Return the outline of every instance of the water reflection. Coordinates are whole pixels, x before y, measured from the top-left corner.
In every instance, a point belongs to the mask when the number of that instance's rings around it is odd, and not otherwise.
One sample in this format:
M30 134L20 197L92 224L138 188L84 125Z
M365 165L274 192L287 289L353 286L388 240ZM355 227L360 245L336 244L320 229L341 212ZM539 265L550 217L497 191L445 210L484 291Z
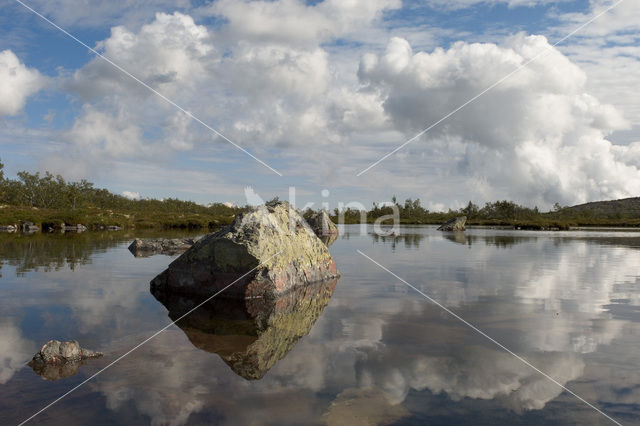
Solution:
M86 361L77 361L75 362L67 362L54 364L40 363L30 365L34 372L44 380L53 381L70 377L78 373L79 369Z
M54 407L46 419L51 424L68 422L70 412L78 422L101 424L356 424L360 421L372 424L497 424L582 424L607 423L604 418L559 387L446 314L355 252L362 250L523 357L558 381L625 424L637 422L640 411L640 234L522 232L470 229L463 245L430 228L402 227L400 237L378 238L347 231L330 248L343 275L338 286L258 308L221 300L166 331ZM148 282L172 260L163 256L135 260L125 248L130 241L89 255L87 264L46 273L41 268L17 277L6 263L0 283L0 424L11 424L21 421L15 407L28 416L168 323L167 312L148 292ZM21 365L50 337L73 337L106 354L104 359L84 366L75 377L46 383ZM195 301L160 298L174 320Z
M17 233L12 234L0 233L0 273L4 261L7 265L14 266L17 276L23 276L26 272L35 271L49 272L68 269L73 271L80 266L90 264L92 257L105 252L125 242L131 242L136 236L155 235L151 232L112 232L105 231L101 232L65 233L37 233L33 234ZM169 238L176 236L184 236L185 232L174 232L162 232Z
M338 280L332 280L299 287L276 299L246 299L242 300L217 298L208 302L177 323L194 346L205 351L218 354L233 371L248 380L260 379L281 359L294 347L300 338L308 334L314 324L328 303ZM169 316L174 322L202 302L202 298L152 291L154 295L169 311Z
M330 247L338 238L338 234L334 233L335 234L324 235L320 235L319 237L324 244L328 247Z
M17 371L24 367L26 361L35 352L37 345L24 337L20 328L12 322L5 319L0 319L0 384L7 383Z
M466 398L499 401L502 406L518 413L528 410L538 410L562 393L563 389L503 350L473 334L470 330L454 326L440 315L439 308L427 306L413 312L399 313L384 326L382 340L386 342L384 346L364 350L355 364L361 386L380 388L393 404L402 404L411 391L428 391L433 394L446 394L452 401L460 401ZM563 385L582 376L586 364L576 352L527 350L520 348L517 352L531 363ZM472 318L475 314L460 309L459 314L466 318ZM494 329L494 335L501 334ZM448 343L442 344L445 339Z
M376 233L371 233L369 234L372 239L375 243L389 244L394 251L397 245L401 245L407 249L417 249L420 247L420 243L425 236L420 233L413 233L409 231L405 233L404 232L397 235L380 235ZM347 239L350 237L348 233L345 237Z
M467 244L471 245L471 237L467 237L467 236L464 231L457 231L453 232L443 232L443 234L444 238L455 243L462 244Z
M0 234L0 259L4 259L8 265L15 266L16 274L22 276L25 272L40 270L46 272L68 268L72 270L79 266L89 264L91 255L98 251L104 251L118 244L123 237L112 233L89 233L65 235L61 234L36 234L30 235L18 233L14 234Z

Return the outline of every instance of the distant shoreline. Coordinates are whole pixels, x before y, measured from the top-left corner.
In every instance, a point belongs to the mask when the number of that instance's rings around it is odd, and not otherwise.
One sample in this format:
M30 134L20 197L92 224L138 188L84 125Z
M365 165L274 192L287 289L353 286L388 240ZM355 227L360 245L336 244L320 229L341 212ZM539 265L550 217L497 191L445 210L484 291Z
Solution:
M90 231L105 231L109 227L116 227L120 230L168 230L213 231L234 221L235 214L216 214L205 212L166 213L153 211L137 212L95 208L75 210L40 209L29 207L7 206L0 206L0 232L8 232L3 227L14 225L20 230L20 224L27 222L33 223L40 233L59 232L64 230L64 225L82 224ZM605 219L599 220L591 218L587 221L544 218L551 213L544 213L532 220L478 219L470 219L467 223L468 229L491 229L545 231L628 231L640 232L640 219ZM431 217L426 220L412 220L400 217L400 225L419 226L437 226L449 219L460 215L457 211L447 213L427 213ZM352 216L345 217L344 225L357 225L364 223ZM368 211L366 224L374 224L377 218L373 217ZM339 217L333 214L332 219L336 223ZM382 223L391 225L390 221ZM243 210L238 208L238 214Z

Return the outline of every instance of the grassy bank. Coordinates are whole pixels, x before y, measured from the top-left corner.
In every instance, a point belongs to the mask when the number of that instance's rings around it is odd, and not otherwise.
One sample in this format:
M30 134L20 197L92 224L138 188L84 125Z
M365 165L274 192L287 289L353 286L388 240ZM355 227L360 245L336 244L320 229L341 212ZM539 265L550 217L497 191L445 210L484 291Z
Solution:
M620 228L640 228L640 219L568 219L549 217L542 217L533 219L488 219L474 218L468 219L467 226L497 227L503 227L526 230L567 230L578 227L591 228L605 227ZM460 216L459 212L454 214L434 214L433 216L421 218L401 218L399 223L407 225L439 225L454 217ZM350 218L344 221L345 224L359 224L363 222L358 218ZM374 224L378 218L368 217L365 223ZM382 222L391 226L392 220L386 220ZM334 215L331 220L338 221L338 216Z
M110 226L116 226L126 229L212 229L231 222L236 214L240 209L229 208L228 211L211 211L212 209L202 206L196 209L186 209L182 211L168 211L159 206L158 210L139 211L133 210L118 210L95 207L88 207L71 210L2 205L0 209L0 225L18 224L22 222L32 222L42 229L51 228L55 229L60 228L62 224L82 224L92 230L98 230Z

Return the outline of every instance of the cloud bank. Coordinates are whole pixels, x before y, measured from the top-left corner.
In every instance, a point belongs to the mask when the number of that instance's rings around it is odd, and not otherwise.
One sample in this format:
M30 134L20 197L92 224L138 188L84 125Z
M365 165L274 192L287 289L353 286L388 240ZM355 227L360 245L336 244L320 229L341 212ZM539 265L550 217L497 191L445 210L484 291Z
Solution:
M422 51L395 34L390 16L404 16L398 0L301 2L297 0L253 1L218 1L190 8L187 2L176 7L178 11L150 13L167 7L163 1L145 5L146 20L122 20L110 29L109 36L95 43L98 51L266 162L283 161L276 167L300 185L336 185L352 190L362 190L366 199L385 199L398 191L425 201L455 207L472 197L476 203L505 198L546 209L556 202L566 204L639 195L640 175L637 144L615 144L611 134L630 130L636 121L611 104L599 100L602 90L593 91L583 67L596 76L602 75L575 59L584 49L563 54L540 35L499 35L494 43L451 42L445 46ZM45 164L58 163L58 170L100 171L139 163L167 165L179 156L182 163L194 166L193 156L214 158L222 162L239 153L229 144L98 57L58 77L63 91L80 103L66 129L53 136L65 149L65 156L49 153ZM354 174L543 52L543 55L359 179ZM12 105L0 105L0 113L14 114L21 109L27 96L38 89L39 73L22 66L11 52L4 52L29 83L6 86L17 89ZM499 4L528 7L548 2L461 0L453 3L435 2L432 10ZM592 34L600 34L600 27L627 33L633 24L626 20L616 27L607 15ZM103 14L110 25L111 17L134 13L128 5L116 4ZM587 13L563 17L563 24L590 18ZM438 29L427 28L421 39L432 37ZM255 169L244 184L255 185ZM622 104L633 113L628 95ZM64 1L58 1L60 11L69 5ZM218 179L233 166L216 173Z
M613 106L601 103L585 91L586 75L579 68L551 46L544 37L520 35L507 39L504 45L456 43L449 49L414 53L406 40L397 38L391 40L383 55L365 55L360 63L359 74L361 81L371 89L383 93L385 110L397 129L410 136L434 123L490 86L501 77L509 74L541 52L549 52L528 65L429 132L413 144L424 146L428 152L448 158L462 175L482 181L488 194L524 199L547 205L552 202L575 203L598 199L620 198L640 193L640 169L625 155L633 148L614 145L605 138L613 131L627 129L628 123ZM394 167L398 164L381 165L377 167Z

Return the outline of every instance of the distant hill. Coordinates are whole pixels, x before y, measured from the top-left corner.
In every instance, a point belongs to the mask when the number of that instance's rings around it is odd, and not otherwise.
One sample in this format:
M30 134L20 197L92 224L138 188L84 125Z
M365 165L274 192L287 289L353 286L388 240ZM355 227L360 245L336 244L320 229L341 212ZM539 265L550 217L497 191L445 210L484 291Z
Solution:
M586 215L601 218L608 218L612 219L617 218L640 218L640 197L633 197L624 199L605 201L592 202L564 208L562 209L562 213Z

